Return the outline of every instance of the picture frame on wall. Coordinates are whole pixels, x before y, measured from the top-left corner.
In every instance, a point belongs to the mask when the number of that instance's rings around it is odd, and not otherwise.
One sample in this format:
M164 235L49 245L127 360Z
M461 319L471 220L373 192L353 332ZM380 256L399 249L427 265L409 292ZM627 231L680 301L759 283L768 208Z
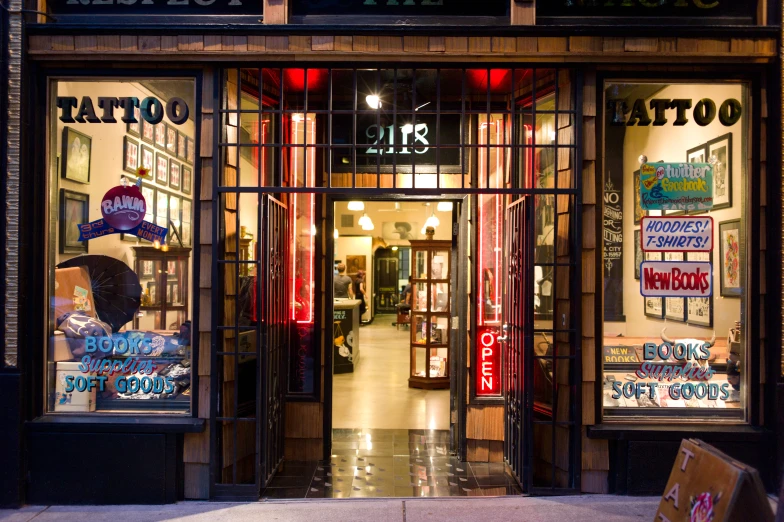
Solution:
M142 260L141 265L141 277L152 277L154 268L154 260Z
M155 130L155 146L162 151L166 152L166 142L167 126L165 122L161 122L154 126Z
M186 160L190 165L195 165L195 144L194 140L189 137L186 140Z
M155 127L150 123L143 119L140 120L141 128L141 140L154 146L155 140Z
M713 192L713 210L732 207L732 133L728 133L707 142L706 158L709 163L712 156L717 157L714 166L713 179L714 183Z
M741 297L742 284L741 273L740 244L741 244L740 229L741 219L734 219L725 221L719 222L719 252L718 252L720 264L719 278L720 284L720 295L723 297Z
M60 196L59 219L59 254L84 254L88 253L89 245L89 241L79 241L79 229L78 224L89 223L89 203L90 199L89 194L73 191L66 189L60 189Z
M644 316L660 319L664 319L664 298L660 297L644 297ZM661 252L647 252L645 255L645 260L650 261L661 261L663 257Z
M187 160L187 137L182 131L178 131L177 138L177 142L176 155L178 159L183 160Z
M634 280L640 280L641 276L640 271L641 264L644 260L644 254L641 247L641 230L637 229L633 233L634 249Z
M141 189L142 194L145 200L146 208L146 214L145 212L144 220L151 223L155 223L156 196L157 190L154 186L143 182ZM138 240L142 243L151 244L150 241L141 238Z
M155 224L162 227L168 227L168 215L169 201L168 203L169 194L162 190L158 189L156 194L155 215Z
M141 120L142 122L140 108L136 106L134 108L134 118L136 119L136 123L127 123L126 130L127 134L139 138L141 137Z
M183 246L191 246L192 238L192 231L191 227L192 219L192 200L185 198L183 198L181 207L182 213L180 229L180 234Z
M156 162L155 179L158 184L166 186L168 184L169 168L169 160L167 156L163 154L156 153Z
M171 228L172 223L175 227L179 227L180 217L181 197L171 194L169 197L168 212L168 216L167 227ZM172 238L173 235L171 230L167 238Z
M181 168L181 179L182 177L181 186L181 191L185 194L191 195L192 189L192 168L182 163Z
M653 318L662 319L664 316L663 302L664 298L660 297L644 297L644 315Z
M138 142L126 136L123 140L123 170L132 174L136 174L139 164L139 157L140 147Z
M665 319L681 322L686 322L686 305L685 298L681 297L668 297L664 299L664 315ZM684 254L679 252L668 252L664 254L664 261L684 261Z
M89 136L67 126L63 128L61 160L62 178L84 184L90 184L90 171L92 138Z
M166 152L175 157L177 153L178 137L178 132L176 128L172 125L166 123Z
M169 187L179 190L181 185L181 164L170 159L169 164Z
M708 327L713 327L713 296L709 297L703 298L690 297L686 299L687 324L695 326ZM687 255L687 261L704 261L711 262L711 252L689 252Z
M640 170L638 169L633 173L634 191L634 225L639 225L642 217L644 217L648 215L646 211L642 209L641 202L641 191Z
M155 171L155 152L153 148L143 144L141 146L140 166L146 169L152 175Z

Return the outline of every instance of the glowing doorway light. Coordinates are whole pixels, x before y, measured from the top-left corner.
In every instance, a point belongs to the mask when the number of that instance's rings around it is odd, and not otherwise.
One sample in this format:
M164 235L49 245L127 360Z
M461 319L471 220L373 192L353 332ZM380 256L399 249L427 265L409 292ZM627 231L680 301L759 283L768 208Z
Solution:
M370 94L366 96L366 103L370 108L375 110L379 109L382 105L380 98L377 94Z

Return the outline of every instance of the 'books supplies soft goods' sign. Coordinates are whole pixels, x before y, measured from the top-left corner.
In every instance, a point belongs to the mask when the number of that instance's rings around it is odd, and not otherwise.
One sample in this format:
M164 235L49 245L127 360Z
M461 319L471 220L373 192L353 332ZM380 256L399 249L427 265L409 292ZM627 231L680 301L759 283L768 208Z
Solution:
M640 281L641 294L646 297L710 297L712 293L712 266L710 262L668 261L646 261L641 264L640 271L641 276Z
M640 175L641 205L643 210L710 210L713 206L713 165L706 163L643 163L640 169Z
M645 252L711 252L713 248L713 218L706 216L680 216L676 217L669 216L665 217L641 217L641 249Z

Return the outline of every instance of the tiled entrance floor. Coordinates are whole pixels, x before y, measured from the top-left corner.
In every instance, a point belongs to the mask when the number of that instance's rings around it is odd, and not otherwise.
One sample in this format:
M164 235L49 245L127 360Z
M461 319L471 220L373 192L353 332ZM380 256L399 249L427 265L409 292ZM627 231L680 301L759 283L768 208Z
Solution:
M461 462L449 455L449 432L442 430L385 430L335 429L333 433L333 453L329 462L285 462L268 488L263 493L262 498L326 498L496 496L521 494L521 490L503 463L473 463Z

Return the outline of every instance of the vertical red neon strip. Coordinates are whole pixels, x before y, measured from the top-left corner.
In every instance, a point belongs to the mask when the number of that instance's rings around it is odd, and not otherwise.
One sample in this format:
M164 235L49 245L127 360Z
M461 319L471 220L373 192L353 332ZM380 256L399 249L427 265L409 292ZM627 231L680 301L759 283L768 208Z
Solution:
M292 260L291 285L291 319L296 321L296 308L295 304L297 295L296 294L297 265L299 254L297 246L297 234L298 227L297 212L298 194L293 194L292 198L293 202L291 224L292 234L291 238ZM292 154L291 170L289 179L293 180L296 186L297 162L297 154ZM297 136L297 122L292 115L291 120L291 143L295 144L298 143Z

